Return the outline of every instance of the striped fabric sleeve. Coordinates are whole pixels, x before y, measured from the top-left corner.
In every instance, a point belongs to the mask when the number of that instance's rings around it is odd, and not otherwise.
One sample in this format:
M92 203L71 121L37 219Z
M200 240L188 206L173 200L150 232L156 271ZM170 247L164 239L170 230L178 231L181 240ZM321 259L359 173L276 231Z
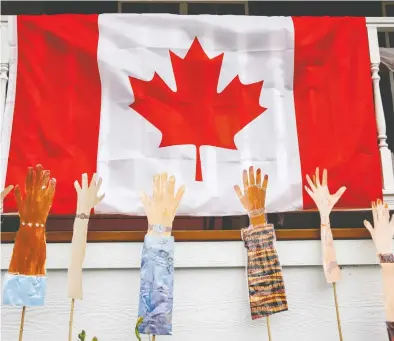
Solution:
M264 317L280 312L288 310L287 300L281 266L279 260L274 244L275 233L273 224L258 226L252 226L241 230L242 238L244 241L248 256L247 271L248 276L249 296L252 320Z
M394 322L386 322L389 339L389 341L394 341Z

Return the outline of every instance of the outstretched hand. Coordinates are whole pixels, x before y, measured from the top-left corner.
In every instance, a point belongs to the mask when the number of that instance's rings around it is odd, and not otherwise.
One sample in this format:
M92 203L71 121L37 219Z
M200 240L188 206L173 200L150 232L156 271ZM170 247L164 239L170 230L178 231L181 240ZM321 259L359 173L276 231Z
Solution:
M78 198L77 201L77 214L81 214L90 215L91 209L103 200L105 196L105 194L98 196L102 182L102 178L95 173L92 177L90 184L88 184L88 176L85 172L82 176L82 188L77 180L73 183L76 190Z
M185 185L181 186L175 194L175 177L171 176L168 180L168 173L164 172L153 177L153 194L151 198L144 192L141 193L141 199L150 225L161 225L167 228L171 228L178 207L185 192Z
M375 245L378 254L389 254L393 252L394 223L394 213L392 216L390 221L390 214L389 209L387 204L378 199L376 203L372 201L373 227L370 222L364 219L364 224L370 233Z
M266 223L265 218L265 208L266 194L268 183L268 175L264 175L263 180L262 177L261 168L256 169L256 174L252 165L247 172L247 170L243 170L243 183L244 189L243 193L238 185L234 186L235 191L242 205L248 213L250 218L250 222L253 226Z
M35 169L29 166L25 184L25 195L23 199L19 185L15 185L15 197L22 225L27 224L35 224L37 227L45 224L51 207L55 192L56 182L54 178L50 179L50 170L43 170L42 165L37 165Z
M330 194L328 187L327 175L327 171L325 168L323 171L322 182L320 182L319 173L319 169L317 166L315 174L312 181L308 174L306 177L307 181L310 187L306 186L305 187L306 192L308 193L315 203L322 217L323 216L329 216L333 208L338 201L346 190L345 186L341 187L335 194Z

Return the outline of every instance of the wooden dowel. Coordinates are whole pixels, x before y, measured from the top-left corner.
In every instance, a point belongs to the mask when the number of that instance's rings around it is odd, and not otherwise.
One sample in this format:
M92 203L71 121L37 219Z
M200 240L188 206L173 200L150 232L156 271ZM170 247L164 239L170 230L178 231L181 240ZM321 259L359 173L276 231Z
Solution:
M71 303L70 315L69 322L69 335L68 340L71 341L72 341L72 334L73 320L74 308L75 300L76 299L72 298Z
M19 334L19 341L22 341L23 336L24 320L26 307L24 305L22 309L21 320Z
M269 341L272 341L271 330L270 322L270 318L271 317L267 316L267 327L268 337Z
M341 325L339 311L337 296L336 287L336 282L334 282L333 285L333 290L335 303L336 313L337 321L339 336L340 341L343 341L343 339Z

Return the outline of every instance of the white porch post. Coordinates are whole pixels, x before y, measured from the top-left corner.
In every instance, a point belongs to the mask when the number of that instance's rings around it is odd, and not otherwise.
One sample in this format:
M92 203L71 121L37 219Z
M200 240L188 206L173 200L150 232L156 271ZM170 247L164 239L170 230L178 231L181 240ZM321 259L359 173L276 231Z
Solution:
M390 151L387 144L386 126L382 102L379 85L380 79L379 73L380 57L378 39L378 32L376 26L371 26L367 28L368 32L370 54L371 68L373 86L375 109L375 113L377 122L378 136L378 140L382 166L383 188L386 202L387 200L390 205L394 204L394 176L393 165Z
M1 119L0 128L1 128L3 122L4 116L4 112L6 97L6 89L8 80L9 62L8 26L8 18L5 16L1 16L0 34L1 42L0 68L0 115Z
M0 96L0 188L4 188L6 170L7 168L7 159L10 142L10 137L13 118L12 107L7 116L5 112L6 103L13 107L15 90L16 64L16 58L17 54L16 47L16 16L1 16L1 25L0 27L1 33L0 76L0 83L1 87ZM13 79L14 81L10 83L8 79Z

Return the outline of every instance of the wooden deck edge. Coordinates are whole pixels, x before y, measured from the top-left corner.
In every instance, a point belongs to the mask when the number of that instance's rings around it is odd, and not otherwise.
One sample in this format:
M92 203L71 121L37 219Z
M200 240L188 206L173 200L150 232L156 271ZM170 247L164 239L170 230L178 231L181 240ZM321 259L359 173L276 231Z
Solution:
M240 230L194 231L179 231L173 231L172 234L177 242L198 241L241 241ZM87 238L88 242L143 242L146 231L90 231ZM282 229L276 231L276 236L277 240L320 240L320 229ZM370 239L370 233L364 228L342 228L338 229L332 229L334 239ZM49 231L47 234L47 242L52 243L64 243L71 242L72 236L72 231ZM16 232L1 232L1 243L11 243L15 241Z

